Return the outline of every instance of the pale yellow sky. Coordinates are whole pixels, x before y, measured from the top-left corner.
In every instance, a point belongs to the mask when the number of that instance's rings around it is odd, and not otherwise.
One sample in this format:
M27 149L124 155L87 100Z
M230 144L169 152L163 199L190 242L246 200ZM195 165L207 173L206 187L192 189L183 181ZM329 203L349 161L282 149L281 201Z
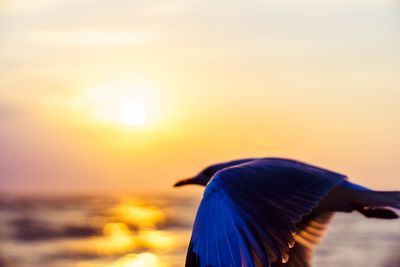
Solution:
M175 179L194 174L209 163L250 156L279 156L293 158L324 166L354 177L354 181L378 188L399 187L400 129L400 6L395 0L305 1L296 0L280 1L98 1L28 0L0 2L0 146L0 188L10 191L119 191L169 191ZM126 125L120 117L121 107L132 102L137 102L146 107L146 119L142 125Z

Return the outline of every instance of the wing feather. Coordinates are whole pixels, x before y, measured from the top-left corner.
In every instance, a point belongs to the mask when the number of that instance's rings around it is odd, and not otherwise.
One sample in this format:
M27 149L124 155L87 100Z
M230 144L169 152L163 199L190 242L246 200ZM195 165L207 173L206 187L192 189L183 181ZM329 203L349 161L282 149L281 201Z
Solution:
M325 212L316 214L313 213L309 215L304 217L296 226L297 228L297 232L295 236L296 243L294 247L290 250L289 257L289 261L285 264L277 261L272 264L273 267L311 267L311 259L312 253L315 247L321 240L325 234L326 230L331 219L334 213L332 212Z
M215 174L205 190L204 196L197 213L187 256L186 266L215 267L219 266L248 267L268 266L273 262L290 262L297 265L282 265L285 266L308 266L310 250L319 240L325 224L323 218L313 216L306 220L302 219L307 217L329 191L344 180L345 176L308 165L295 162L290 163L272 159L262 159L221 170Z

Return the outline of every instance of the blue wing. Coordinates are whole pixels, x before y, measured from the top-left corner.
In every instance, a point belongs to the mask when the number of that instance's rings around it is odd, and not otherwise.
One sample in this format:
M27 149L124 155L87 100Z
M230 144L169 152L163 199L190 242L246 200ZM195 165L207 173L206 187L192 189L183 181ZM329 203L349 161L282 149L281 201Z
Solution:
M286 262L289 256L289 251L295 242L296 225L305 215L310 214L312 210L329 191L344 180L346 176L294 161L275 159L261 159L224 169L216 173L206 189L197 214L189 247L185 266L234 266L268 266L276 260Z

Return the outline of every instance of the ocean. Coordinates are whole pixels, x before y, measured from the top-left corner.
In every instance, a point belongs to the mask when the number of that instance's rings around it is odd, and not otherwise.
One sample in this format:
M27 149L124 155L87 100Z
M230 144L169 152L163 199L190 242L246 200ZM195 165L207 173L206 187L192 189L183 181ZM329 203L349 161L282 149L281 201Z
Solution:
M185 255L191 232L191 228L199 201L197 197L181 197L165 195L149 196L112 195L37 196L31 195L18 196L2 195L0 199L0 267L123 267L167 267L184 266ZM387 220L367 219L357 214L336 214L328 233L321 245L316 250L313 258L314 266L367 267L400 267L400 220Z

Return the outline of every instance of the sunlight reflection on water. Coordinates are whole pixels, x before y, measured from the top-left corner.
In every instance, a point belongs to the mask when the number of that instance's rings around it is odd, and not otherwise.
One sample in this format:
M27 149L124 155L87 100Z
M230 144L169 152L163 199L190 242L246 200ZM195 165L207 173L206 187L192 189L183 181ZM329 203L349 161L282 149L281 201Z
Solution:
M132 224L140 228L149 227L154 227L157 225L165 222L166 216L165 211L161 210L161 209L154 206L144 206L144 204L137 201L131 201L131 200L126 203L121 204L114 208L113 212L119 220Z
M0 267L71 266L85 267L94 266L117 267L123 266L128 267L135 266L162 267L181 266L190 233L192 221L194 216L196 201L185 199L163 198L143 199L124 197L84 197L28 198L30 197L0 199L0 233L11 233L0 236L2 241L0 247ZM172 207L179 203L180 208L186 215L190 213L190 221L185 221L174 213Z
M146 252L147 253L135 254L128 254L120 259L116 261L113 263L105 265L105 267L167 267L170 265L160 263L158 258L155 254ZM77 266L80 267L94 267L98 266L97 264L87 263L78 263Z

